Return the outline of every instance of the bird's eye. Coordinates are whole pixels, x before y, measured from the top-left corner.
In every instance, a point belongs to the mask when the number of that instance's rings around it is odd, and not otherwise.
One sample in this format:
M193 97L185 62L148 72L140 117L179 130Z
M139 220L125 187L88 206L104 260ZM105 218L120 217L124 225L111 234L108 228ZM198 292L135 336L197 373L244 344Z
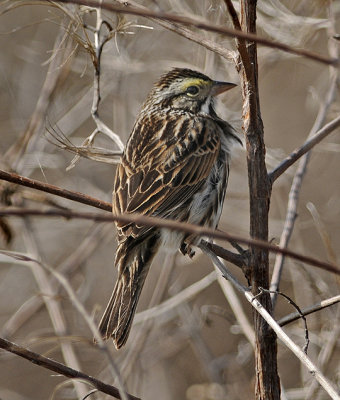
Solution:
M199 90L200 89L196 86L189 86L186 91L186 93L190 96L196 96L198 94Z

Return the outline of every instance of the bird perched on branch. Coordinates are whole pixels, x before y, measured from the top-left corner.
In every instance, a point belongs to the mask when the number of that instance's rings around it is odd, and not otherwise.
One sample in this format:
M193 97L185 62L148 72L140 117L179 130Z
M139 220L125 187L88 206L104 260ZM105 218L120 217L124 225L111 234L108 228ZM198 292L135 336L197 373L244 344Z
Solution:
M139 114L127 143L120 163L117 168L113 194L113 211L115 215L123 213L138 213L149 216L154 216L216 228L220 218L228 180L230 152L233 142L240 141L229 124L218 117L214 109L214 97L236 86L232 83L215 81L203 74L189 69L176 68L161 77L149 94ZM152 261L158 249L165 247L193 256L194 252L192 247L198 244L200 239L192 235L177 231L171 231L156 227L145 227L130 223L117 222L118 244L115 261L118 272L118 278L111 297L100 323L99 330L104 339L112 338L117 349L125 344L129 334L139 298Z

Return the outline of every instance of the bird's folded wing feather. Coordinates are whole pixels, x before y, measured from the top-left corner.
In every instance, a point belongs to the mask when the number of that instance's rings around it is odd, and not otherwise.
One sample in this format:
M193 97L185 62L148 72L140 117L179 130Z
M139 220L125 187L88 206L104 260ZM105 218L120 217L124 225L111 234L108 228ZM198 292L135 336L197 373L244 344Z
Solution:
M140 127L137 122L120 165L118 166L113 197L113 212L118 214L123 213L139 213L145 215L172 218L172 213L193 196L205 182L218 155L220 145L219 134L215 132L216 126L212 121L197 117L191 119L175 116L168 118L167 124L173 127L172 131L164 126L161 132L155 132L154 127L159 125L156 120L162 116L153 116L149 123L144 123ZM117 223L120 236L131 235L136 237L145 234L150 228L137 226L133 224ZM172 119L176 117L175 126Z

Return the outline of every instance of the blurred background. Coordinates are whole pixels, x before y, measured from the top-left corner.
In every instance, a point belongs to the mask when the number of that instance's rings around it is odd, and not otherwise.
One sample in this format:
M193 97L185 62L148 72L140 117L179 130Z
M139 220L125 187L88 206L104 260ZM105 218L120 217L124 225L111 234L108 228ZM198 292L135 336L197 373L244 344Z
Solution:
M83 158L75 160L73 154L55 145L60 138L78 147L97 128L90 114L94 96L94 70L91 58L97 16L93 9L63 4L21 1L3 1L0 7L0 133L1 168L64 188L81 192L102 200L110 201L115 170L114 164ZM107 344L129 392L144 399L181 399L232 400L253 398L254 374L253 349L231 308L208 258L198 251L193 260L178 253L175 257L158 254L144 287L138 311L156 307L152 313L138 315L126 346L117 353L111 342ZM98 112L100 118L125 144L140 107L152 86L161 74L173 67L188 67L205 73L214 79L239 83L234 61L221 56L149 19L103 12L102 16L112 28L112 36L103 49L100 74L101 101ZM1 336L112 384L116 384L105 355L93 344L91 331L67 295L50 273L35 263L14 261L0 254L0 322ZM114 226L86 221L45 218L9 218L1 220L2 229L1 248L23 253L64 274L87 311L98 322L111 293L116 276L113 265L116 243ZM326 65L276 50L259 46L258 53L261 107L267 150L267 165L269 172L294 149L305 141L330 90L333 71ZM340 170L340 133L338 129L313 150L300 194L295 227L289 246L293 250L330 262L339 262ZM258 33L270 39L330 56L338 44L332 37L338 26L340 3L327 1L270 0L258 2ZM82 399L92 388L84 383L71 381L5 352L0 352L0 398L5 400ZM340 381L339 307L335 305L307 318L310 340L308 354L334 384ZM339 279L330 274L287 258L280 289L297 303L301 309L339 293ZM248 238L249 226L248 190L245 148L235 146L226 200L219 229ZM305 369L280 342L278 358L280 376L286 398L291 400L328 398ZM151 0L138 3L149 8L203 19L214 23L232 27L224 2L212 0L198 2L173 0ZM0 182L2 207L11 204L40 209L57 205L80 211L97 211L91 207ZM270 216L270 238L275 244L279 242L287 210L288 195L296 168L295 164L273 186ZM218 114L231 123L242 138L242 92L238 87L219 98ZM220 35L191 28L195 34L231 51L235 50L234 41ZM303 323L295 322L285 327L285 331L301 346L305 344ZM120 150L116 143L102 133L95 138L94 146L110 151ZM334 98L327 110L325 123L339 115L338 85L334 88ZM280 297L274 314L279 318L295 310ZM242 311L251 323L253 314L250 305L237 294ZM242 272L234 265L227 266L246 285ZM161 313L156 305L168 300L166 311ZM95 393L89 398L104 399L106 395ZM272 267L276 256L270 255ZM101 32L109 32L104 25Z

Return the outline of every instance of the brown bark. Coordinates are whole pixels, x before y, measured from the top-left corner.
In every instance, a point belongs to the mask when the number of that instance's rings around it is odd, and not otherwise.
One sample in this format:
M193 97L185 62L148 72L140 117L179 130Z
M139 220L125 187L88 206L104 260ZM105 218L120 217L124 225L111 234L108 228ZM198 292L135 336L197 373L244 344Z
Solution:
M260 110L258 83L257 51L255 42L248 42L246 46L242 43L238 43L241 56L240 71L243 99L243 118L247 152L247 160L250 200L250 237L268 241L268 217L270 202L270 194L271 190L265 163L265 154L264 133ZM255 391L257 400L273 400L280 399L280 382L277 369L277 348L276 335L258 313L254 312L255 342L256 340L255 357L256 376ZM269 268L268 251L250 246L250 268L249 273L253 294L258 294L260 287L269 288ZM241 0L241 27L244 32L256 33L256 0ZM263 293L259 300L270 313L272 309L269 293ZM247 55L243 56L245 50Z
M91 376L71 368L63 364L27 349L14 343L0 337L0 348L24 358L32 363L50 370L66 377L73 379L78 379L87 382L99 391L117 399L121 399L122 397L119 391L116 387L107 384ZM141 399L130 394L125 394L129 400L139 400Z

